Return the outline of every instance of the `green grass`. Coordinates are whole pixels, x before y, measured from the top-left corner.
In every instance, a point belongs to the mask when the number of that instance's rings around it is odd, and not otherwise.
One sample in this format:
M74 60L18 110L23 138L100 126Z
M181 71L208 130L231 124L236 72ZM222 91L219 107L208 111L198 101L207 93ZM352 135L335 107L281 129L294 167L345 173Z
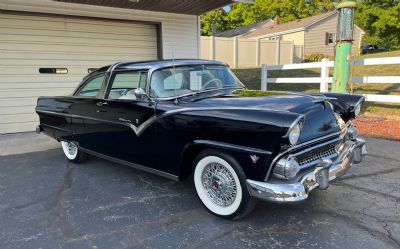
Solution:
M351 72L353 76L400 76L400 65L378 65L374 66L354 66ZM353 93L358 94L373 94L396 95L400 95L400 84L352 84ZM364 112L369 115L398 119L400 120L400 105L392 104L366 103L364 106ZM251 90L260 90L261 80L261 68L250 68L248 69L234 69L233 71L244 84ZM268 78L293 77L320 77L320 69L310 69L308 70L294 70L268 71ZM275 91L290 91L313 92L319 92L319 84L269 84L268 86L268 90ZM393 51L381 53L364 55L357 58L370 58L387 57L400 56L400 51ZM333 73L333 69L332 68L330 72L331 77Z

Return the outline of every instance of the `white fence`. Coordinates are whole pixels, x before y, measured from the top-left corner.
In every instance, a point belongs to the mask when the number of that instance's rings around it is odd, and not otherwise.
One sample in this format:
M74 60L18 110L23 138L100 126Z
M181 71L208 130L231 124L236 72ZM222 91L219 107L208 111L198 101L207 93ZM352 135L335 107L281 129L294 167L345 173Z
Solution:
M261 80L261 90L266 91L268 87L268 83L313 83L320 84L320 92L328 92L328 83L332 83L333 79L329 75L329 68L334 67L334 61L330 61L324 58L321 62L305 63L297 64L275 65L269 66L265 64L262 65ZM320 77L311 77L289 78L268 78L268 71L277 70L309 69L313 68L321 68L321 73ZM381 65L400 64L400 57L387 57L383 58L372 58L351 60L351 64L357 66ZM351 79L353 83L383 83L400 84L400 76L370 76L358 77L356 76ZM390 95L364 94L366 101L377 102L381 102L400 103L400 96Z
M200 41L200 58L203 59L217 60L222 61L228 64L233 68L250 68L259 67L263 64L276 65L288 63L297 63L302 61L303 57L303 46L296 45L291 41L273 40L247 39L235 37L230 38L218 37L209 37L201 36Z

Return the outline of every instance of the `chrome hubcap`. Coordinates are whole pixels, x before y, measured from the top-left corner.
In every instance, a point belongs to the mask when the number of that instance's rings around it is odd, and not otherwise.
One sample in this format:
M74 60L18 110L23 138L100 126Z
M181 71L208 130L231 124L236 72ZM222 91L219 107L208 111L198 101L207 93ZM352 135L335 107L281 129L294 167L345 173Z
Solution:
M234 177L228 169L222 165L218 163L209 163L204 169L202 173L202 184L208 195L213 202L218 205L225 207L231 205L234 201L236 197L237 189L236 183Z
M67 145L68 153L71 155L75 155L77 151L77 147L74 143L70 142L68 142Z

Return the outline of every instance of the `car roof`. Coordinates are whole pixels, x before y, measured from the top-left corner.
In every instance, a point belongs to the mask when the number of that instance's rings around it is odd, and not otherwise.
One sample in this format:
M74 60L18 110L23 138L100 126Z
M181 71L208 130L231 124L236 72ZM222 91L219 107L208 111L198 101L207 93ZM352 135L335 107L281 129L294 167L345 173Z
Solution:
M167 60L154 60L140 61L124 62L120 62L100 68L91 73L97 73L107 71L111 69L114 70L119 70L140 69L147 69L145 70L151 69L155 70L160 68L176 66L193 65L220 65L227 66L226 64L220 61L213 60L193 59L171 59Z
M167 60L152 60L140 61L122 62L118 62L114 64L105 66L98 69L90 73L84 77L83 81L97 74L106 72L112 70L120 71L129 70L155 70L163 68L171 67L175 66L196 65L215 65L228 66L223 62L215 60L191 59L169 59Z

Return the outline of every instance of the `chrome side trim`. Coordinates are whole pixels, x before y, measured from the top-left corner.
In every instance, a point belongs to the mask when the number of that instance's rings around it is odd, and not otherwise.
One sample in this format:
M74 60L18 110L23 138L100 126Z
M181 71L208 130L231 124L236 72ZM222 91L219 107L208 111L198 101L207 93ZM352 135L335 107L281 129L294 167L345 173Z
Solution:
M79 146L79 150L97 157L114 162L120 164L135 168L136 169L155 174L175 181L179 181L179 177L175 175L162 171L151 168L137 164L133 163L123 160L105 155L102 154L88 149L83 148Z
M68 133L73 134L71 131L58 127L46 124L40 124L39 127L48 127L52 129L58 130L64 132ZM43 130L42 128L40 129Z
M218 147L223 148L231 149L235 151L241 151L251 153L259 154L264 155L268 155L273 154L269 151L263 150L255 148L243 146L236 145L227 143L214 141L208 140L196 140L195 139L194 144L202 144L214 146Z
M97 121L110 123L122 125L130 127L135 133L138 137L147 128L152 124L158 120L175 114L180 113L195 111L207 111L230 110L252 110L259 111L261 110L256 108L238 107L202 107L198 108L194 107L192 108L185 108L170 110L155 116L153 116L138 126L136 126L129 122L120 122L101 119L83 116L72 114L62 113L50 111L36 110L37 113L51 114L59 116L62 116L74 118L80 118L92 120ZM269 111L277 113L291 113L290 111L286 111L267 109L263 109L263 111ZM273 123L264 122L267 124L271 124Z
M156 117L153 116L138 126L136 126L129 122L120 122L107 120L78 115L54 112L50 111L36 110L37 113L49 114L59 116L73 118L79 118L91 120L100 122L104 122L113 124L122 125L129 127L132 131L134 131L137 136L140 136L148 126L149 126L154 122ZM60 128L55 127L51 127L51 128L60 129ZM46 124L41 124L44 125Z

